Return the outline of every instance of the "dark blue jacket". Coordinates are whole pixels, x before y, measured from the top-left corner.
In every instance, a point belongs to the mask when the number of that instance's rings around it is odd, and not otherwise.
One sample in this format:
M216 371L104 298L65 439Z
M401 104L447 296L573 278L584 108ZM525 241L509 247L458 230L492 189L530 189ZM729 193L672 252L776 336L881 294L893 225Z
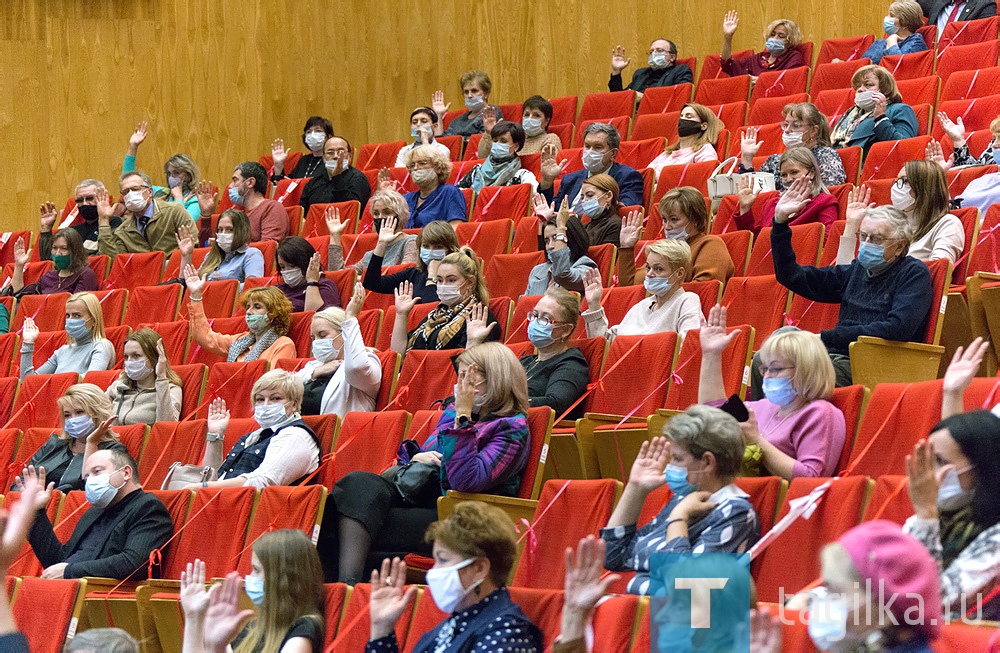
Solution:
M620 201L622 205L627 206L643 205L644 184L641 174L630 166L614 162L611 167L608 174L614 178L620 187ZM557 211L560 206L563 198L569 198L571 203L579 193L582 183L591 175L585 168L565 175L562 179L559 191L554 198ZM553 199L553 191L551 187L540 191L550 203Z

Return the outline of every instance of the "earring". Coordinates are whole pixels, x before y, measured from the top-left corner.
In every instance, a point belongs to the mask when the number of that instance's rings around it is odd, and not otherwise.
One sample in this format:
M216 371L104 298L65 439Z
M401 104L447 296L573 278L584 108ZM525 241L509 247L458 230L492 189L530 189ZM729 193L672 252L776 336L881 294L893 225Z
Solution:
M477 585L474 591L477 597L481 594L481 585Z

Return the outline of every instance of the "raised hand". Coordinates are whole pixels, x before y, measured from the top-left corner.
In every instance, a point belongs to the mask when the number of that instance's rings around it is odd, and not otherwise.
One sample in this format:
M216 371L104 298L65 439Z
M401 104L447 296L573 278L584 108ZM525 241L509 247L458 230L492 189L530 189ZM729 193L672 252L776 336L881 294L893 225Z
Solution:
M111 202L110 197L106 188L97 188L95 194L99 225L106 226L110 224L110 220L114 213L114 207Z
M307 283L319 283L321 272L321 258L319 252L315 252L310 259L305 275Z
M730 40L737 30L739 21L737 11L731 10L725 14L722 28L724 37Z
M183 224L177 228L176 236L177 247L180 251L183 259L190 260L193 254L195 247L195 241L193 232L190 226Z
M869 208L874 208L875 204L870 202L871 194L871 189L866 185L862 185L854 188L849 192L845 215L847 224L845 230L845 234L849 228L852 234L856 234Z
M340 237L347 226L346 223L341 221L340 211L338 207L334 206L329 206L325 213L325 223L331 238L338 242Z
M989 345L983 338L978 337L966 348L958 347L953 356L952 360L947 369L943 381L943 392L948 393L963 394L976 376Z
M26 248L23 237L19 237L16 241L14 247L14 259L15 267L25 268L30 261L30 254Z
M228 427L230 419L230 412L227 407L225 400L219 396L212 400L209 406L206 429L208 433L224 434Z
M371 588L369 611L371 627L370 638L374 640L387 636L393 632L396 624L406 608L416 595L416 588L412 586L404 590L406 574L406 564L397 557L390 562L389 558L384 559L380 570L373 570L370 578Z
M443 91L439 90L432 93L432 102L431 106L437 115L440 122L443 120L445 114L449 109L452 103L445 104Z
M487 105L482 111L483 121L485 133L489 134L498 122L498 118L496 110L492 105Z
M807 178L801 177L792 182L792 183L780 197L775 208L775 215L774 220L777 222L786 222L799 213L812 200L812 183Z
M556 216L556 224L558 230L566 230L571 215L568 198L564 196L562 203Z
M726 334L726 307L717 304L710 309L707 322L702 327L699 333L700 343L703 354L721 354L738 334L735 330L731 333Z
M956 121L952 121L945 112L940 111L936 114L940 125L945 133L953 143L956 148L966 143L966 131L963 119L960 115Z
M394 290L395 308L398 315L408 315L415 305L420 302L420 297L413 297L413 288L411 282L407 281L403 281L398 288Z
M533 200L533 207L534 215L540 219L547 220L555 214L555 208L554 203L550 206L547 202L545 196L540 193L535 193Z
M366 292L361 281L359 279L354 285L352 295L345 309L346 313L347 319L357 318L363 308L366 297Z
M757 141L758 130L755 126L749 126L744 132L741 138L741 159L744 166L751 167L753 158L757 155L764 141Z
M620 243L619 248L631 249L635 247L641 237L643 217L641 210L630 211L622 221L622 225L620 231Z
M47 233L53 230L58 214L55 205L50 201L40 204L40 231L43 233Z
M272 155L273 165L276 172L282 172L290 150L285 148L283 139L277 137L272 143Z
M193 563L188 563L185 570L181 572L180 585L180 601L186 620L202 618L209 605L209 593L205 586L205 563L199 559L195 559Z
M666 484L665 471L671 457L671 445L665 437L657 436L650 440L643 442L639 453L632 466L627 483L641 490L647 494Z
M756 190L752 175L746 175L741 178L737 196L741 213L745 213L751 210L760 190Z
M475 394L475 380L477 368L474 363L465 370L459 372L456 387L455 401L456 423L459 415L469 416L473 413Z
M377 177L377 188L380 190L399 190L397 187L397 182L393 181L391 177L391 172L389 168L385 167L379 170Z
M32 317L28 316L24 320L22 328L22 339L25 344L33 344L37 339L39 334L39 330Z
M157 341L157 352L158 356L155 368L155 374L157 379L166 379L166 373L169 363L169 359L166 352L162 338Z
M572 547L565 550L565 599L563 607L561 637L565 641L571 641L583 637L587 620L603 595L607 592L610 585L620 578L616 574L604 576L604 563L606 551L606 542L589 534L578 543L575 557Z
M21 476L16 479L22 488L22 501L29 500L25 507L31 510L32 515L47 506L51 498L55 483L51 481L46 487L46 473L44 467L36 467L29 465L22 470ZM27 496L27 491L31 488L35 488L30 497Z
M925 159L938 164L942 169L946 171L952 168L954 164L954 153L946 160L943 154L943 150L941 144L935 140L931 140L928 144L925 150Z
M211 651L225 650L226 646L234 639L246 623L254 614L253 610L239 610L238 606L241 587L239 574L235 571L229 573L223 581L212 586L209 592L209 603L205 614L204 627L204 644Z
M87 444L92 445L96 448L109 431L112 423L117 419L117 415L111 415L111 416L99 423L95 429L87 436L86 440Z
M872 114L873 118L877 119L885 115L887 106L887 99L885 95L878 91L874 91L872 96L875 104Z
M33 476L20 482L21 494L19 499L0 513L0 573L6 574L9 568L21 554L21 550L36 515L39 504L43 509L48 503L54 483L47 490L44 486L44 470L41 470L41 480Z
M199 276L197 269L192 264L187 264L182 271L187 289L192 300L196 301L200 300L205 283L205 279Z
M202 217L208 217L214 214L217 204L215 189L211 181L203 180L197 184L195 191Z
M583 281L584 283L585 296L589 310L593 310L600 306L603 295L603 284L600 271L598 269L588 267L585 272Z
M378 235L378 242L387 245L394 241L398 235L396 231L398 224L398 220L394 215L383 219Z
M953 466L947 465L938 469L933 444L927 440L922 439L915 444L914 454L905 456L905 466L909 481L908 489L915 516L923 518L936 519L938 515L937 504L938 489L943 476Z
M558 163L556 159L558 153L558 149L554 144L550 143L543 146L541 153L541 159L540 168L542 176L549 184L557 178L569 164L569 160L565 159Z
M626 51L622 45L616 45L612 53L611 66L614 75L619 75L623 69L629 66L631 59L626 57Z
M148 121L142 121L137 126L135 130L130 137L129 141L130 149L132 148L136 149L143 143L147 136L148 125Z
M473 346L471 343L479 344L485 341L496 326L496 322L489 322L489 312L487 307L481 304L476 304L471 308L466 323L467 347Z

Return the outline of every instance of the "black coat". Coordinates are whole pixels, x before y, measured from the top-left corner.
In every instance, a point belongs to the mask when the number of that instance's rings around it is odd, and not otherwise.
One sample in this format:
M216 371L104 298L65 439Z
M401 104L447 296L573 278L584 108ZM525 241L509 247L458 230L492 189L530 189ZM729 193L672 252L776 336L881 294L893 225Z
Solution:
M956 20L961 21L967 21L997 16L996 0L968 0ZM924 14L928 19L929 24L936 23L943 9L950 4L950 0L918 0Z

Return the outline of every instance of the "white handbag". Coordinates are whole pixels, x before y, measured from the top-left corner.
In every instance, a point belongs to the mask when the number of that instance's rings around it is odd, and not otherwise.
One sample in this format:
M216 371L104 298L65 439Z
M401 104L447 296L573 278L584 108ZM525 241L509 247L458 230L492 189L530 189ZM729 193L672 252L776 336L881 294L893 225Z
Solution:
M746 176L752 177L756 192L770 191L775 190L775 179L773 174L761 172L741 173L736 172L740 157L732 156L719 163L708 180L708 192L711 199L716 205L726 195L737 195L742 178ZM728 163L729 167L726 172L722 172Z

